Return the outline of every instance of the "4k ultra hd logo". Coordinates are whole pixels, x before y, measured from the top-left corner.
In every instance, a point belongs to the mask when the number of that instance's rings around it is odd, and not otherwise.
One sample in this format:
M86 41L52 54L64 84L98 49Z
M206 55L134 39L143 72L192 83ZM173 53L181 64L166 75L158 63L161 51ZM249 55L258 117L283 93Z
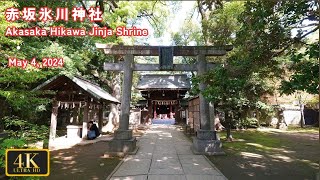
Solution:
M48 176L50 171L50 165L49 152L48 150L40 149L7 149L6 152L6 175L9 176Z

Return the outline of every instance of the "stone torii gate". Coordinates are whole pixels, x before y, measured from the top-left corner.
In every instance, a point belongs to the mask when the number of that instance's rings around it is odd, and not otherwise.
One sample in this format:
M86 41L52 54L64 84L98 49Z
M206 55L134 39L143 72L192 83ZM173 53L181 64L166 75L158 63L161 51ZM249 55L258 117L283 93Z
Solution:
M103 49L105 54L110 55L124 55L124 61L119 63L104 63L104 70L119 71L123 71L124 74L122 90L121 109L119 128L115 131L113 139L107 142L107 148L109 153L114 153L116 154L133 152L137 150L135 137L132 136L132 130L129 130L129 119L133 71L197 71L199 76L206 73L207 69L212 68L214 64L207 63L206 56L222 56L232 49L232 45L220 46L135 46L113 45L101 44L97 43L96 46L99 49ZM206 154L210 155L223 153L221 149L221 142L216 139L216 132L210 129L210 121L209 104L202 94L202 93L199 94L200 100L200 128L197 132L197 136L193 140L193 146L192 148L195 153ZM159 56L159 64L134 64L134 56ZM197 64L173 64L173 56L197 56ZM199 88L201 92L206 88L206 84L200 83Z

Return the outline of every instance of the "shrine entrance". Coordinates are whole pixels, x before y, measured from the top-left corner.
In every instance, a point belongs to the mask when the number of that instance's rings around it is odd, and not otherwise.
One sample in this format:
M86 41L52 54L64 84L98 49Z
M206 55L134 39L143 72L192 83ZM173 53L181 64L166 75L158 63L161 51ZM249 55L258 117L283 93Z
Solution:
M154 105L153 110L154 114L153 119L175 119L175 113L174 113L177 108L177 106L176 108L177 102L175 101L171 102L173 101L152 101L152 102ZM167 105L162 105L165 104ZM169 104L171 105L168 105Z
M96 47L99 49L103 49L105 54L110 55L124 56L124 61L117 63L104 63L104 70L108 71L123 71L123 78L120 119L119 128L115 131L113 139L106 142L109 154L113 154L117 155L137 151L136 143L136 139L132 134L132 130L129 129L129 119L133 71L197 71L198 76L206 73L207 70L214 67L215 64L207 63L206 56L224 56L228 51L232 50L232 46L228 45L224 46L172 46L168 47L158 46L132 46L116 45L98 44L97 42ZM197 132L197 136L193 140L192 150L196 153L212 155L217 154L223 154L221 147L221 142L217 140L215 131L211 130L209 106L208 102L201 93L199 93L200 124L200 128ZM159 56L159 64L134 64L134 56ZM191 64L173 64L173 56L197 56L197 63ZM200 81L199 88L200 92L201 92L206 88L206 84ZM152 81L148 84L152 85Z
M147 74L141 76L136 88L139 90L143 98L148 101L142 106L139 108L144 108L148 110L148 114L144 114L143 120L144 119L143 123L162 124L177 124L183 122L183 120L181 116L182 112L181 102L184 97L186 93L191 87L190 83L190 79L184 74L176 74L172 75L166 74Z
M152 121L152 124L176 124L178 119L176 116L175 110L178 108L171 106L173 105L158 105L157 102L154 102L154 104L155 104L153 108L154 114Z

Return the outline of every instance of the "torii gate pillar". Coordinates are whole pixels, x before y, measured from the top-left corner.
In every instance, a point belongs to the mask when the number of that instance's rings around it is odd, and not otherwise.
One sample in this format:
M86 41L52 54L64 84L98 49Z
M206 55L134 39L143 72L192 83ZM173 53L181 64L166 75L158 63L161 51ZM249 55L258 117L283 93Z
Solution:
M121 111L120 118L119 127L114 133L114 137L111 141L107 141L107 150L106 154L113 155L122 156L127 153L134 152L137 150L136 142L136 138L132 136L132 130L129 130L129 118L130 110L131 92L133 72L133 63L134 57L132 54L128 54L124 56L123 70L124 76L123 80L121 106Z
M210 116L209 103L202 94L206 87L205 83L201 82L199 85L200 92L199 96L200 104L200 128L197 132L197 136L193 138L193 146L191 147L192 151L196 154L218 155L221 155L226 154L222 151L221 147L222 145L220 141L216 137L216 131L212 130L211 129L210 120ZM200 53L197 57L198 65L198 75L202 75L206 73L207 69L207 64L205 55L201 54Z

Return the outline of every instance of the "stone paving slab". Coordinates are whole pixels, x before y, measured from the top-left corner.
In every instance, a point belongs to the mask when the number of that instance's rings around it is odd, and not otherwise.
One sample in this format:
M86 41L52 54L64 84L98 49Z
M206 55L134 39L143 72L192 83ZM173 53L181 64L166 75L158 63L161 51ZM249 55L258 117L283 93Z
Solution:
M152 159L152 152L146 153L148 152L139 152L141 153L137 153L137 154L133 156L134 155L129 155L130 158L145 159Z
M185 175L149 175L148 178L148 180L186 180L186 179Z
M179 159L178 155L176 154L168 154L162 153L164 154L160 153L162 154L153 154L152 159L163 159L161 160L170 159Z
M150 128L143 136L138 138L139 151L134 155L127 155L124 161L112 176L110 180L227 180L222 173L217 169L202 155L194 155L190 149L192 144L176 126L172 125L155 125Z
M139 175L137 176L132 176L118 177L113 177L109 180L147 180L147 178L148 180L147 175Z
M115 173L114 176L124 176L141 175L148 174L149 169L151 162L151 160L149 159L126 159Z
M224 176L220 176L204 175L186 175L186 179L189 180L227 180Z
M176 150L178 155L187 155L192 154L191 147L190 149L190 144L188 145L184 145L176 146Z
M166 159L164 160L158 159L154 160L153 159L149 172L151 174L184 174L182 167L180 163L179 159Z

